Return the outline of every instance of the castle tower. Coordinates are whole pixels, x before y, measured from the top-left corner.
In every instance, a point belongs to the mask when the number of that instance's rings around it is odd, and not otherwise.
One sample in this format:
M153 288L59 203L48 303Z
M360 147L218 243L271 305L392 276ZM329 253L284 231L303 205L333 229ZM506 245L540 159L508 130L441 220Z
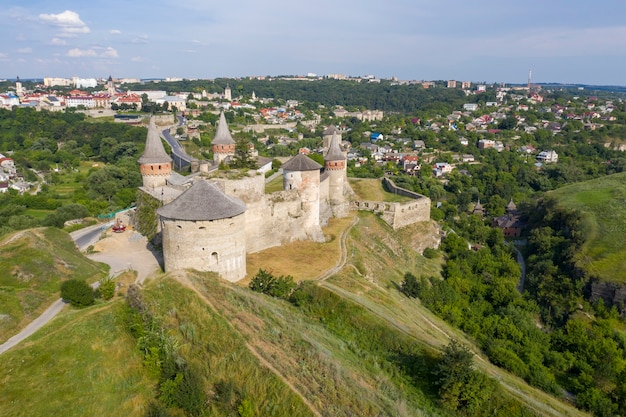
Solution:
M339 131L336 127L335 125L332 125L328 127L323 131L323 151L325 155L329 150L331 141L334 135L337 134L339 135L339 142L341 142L341 135Z
M16 80L16 85L15 83L16 91L16 95L19 96L23 96L24 94L23 87L19 77L19 75Z
M226 85L224 92L224 99L230 101L232 101L232 94L231 89L228 84Z
M230 281L234 282L246 277L246 259L245 204L238 199L224 194L215 183L199 180L172 202L158 209L156 213L160 216L162 235L165 272L189 268L201 271L213 271Z
M256 101L257 99L254 89L251 96L251 101Z
M165 151L161 141L158 129L154 121L151 118L148 130L146 144L144 152L138 161L143 181L143 186L149 188L162 187L166 185L166 181L171 174L172 170L172 159Z
M303 154L299 154L283 164L283 186L285 190L290 190L295 189L299 191L302 204L303 215L302 226L306 230L313 240L318 240L323 239L320 226L320 173L321 165L310 158Z
M216 164L219 164L229 157L235 156L235 142L232 137L223 111L222 111L219 119L215 136L212 142L213 159Z
M349 209L345 199L344 188L347 182L346 163L346 159L340 147L339 143L338 134L334 133L330 142L329 148L324 160L324 166L325 170L328 174L329 188L329 198L333 214L337 217L346 217Z

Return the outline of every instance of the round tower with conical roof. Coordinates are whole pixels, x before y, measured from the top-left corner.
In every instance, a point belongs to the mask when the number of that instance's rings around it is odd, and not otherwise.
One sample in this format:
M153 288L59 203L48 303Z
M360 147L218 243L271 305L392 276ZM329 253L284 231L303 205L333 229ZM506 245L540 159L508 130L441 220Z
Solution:
M143 181L143 186L149 188L153 188L165 186L168 179L172 172L172 158L166 153L160 138L158 129L153 119L151 119L149 125L145 148L144 152L138 161Z
M330 142L328 150L324 159L324 168L326 173L328 173L329 189L329 200L333 214L337 217L343 217L347 215L349 209L346 203L344 188L347 181L346 162L346 158L342 151L339 143L338 134L334 133Z
M214 183L201 180L195 183L175 200L157 210L161 223L165 272L183 269L195 269L201 271L213 271L230 281L234 282L246 277L246 241L245 216L246 206L241 200L227 195Z
M213 159L216 164L219 164L229 157L234 156L236 144L230 133L228 125L223 111L222 110L218 123L215 136L212 142Z
M323 145L324 153L327 153L330 148L330 144L332 140L333 136L338 135L339 137L339 142L341 142L341 135L339 131L336 127L335 125L329 125L323 132Z
M293 158L286 162L282 165L283 173L283 186L285 190L298 190L301 198L301 205L303 212L303 218L302 225L314 239L317 239L317 234L321 233L320 224L320 170L322 166L310 158L303 154L298 154Z

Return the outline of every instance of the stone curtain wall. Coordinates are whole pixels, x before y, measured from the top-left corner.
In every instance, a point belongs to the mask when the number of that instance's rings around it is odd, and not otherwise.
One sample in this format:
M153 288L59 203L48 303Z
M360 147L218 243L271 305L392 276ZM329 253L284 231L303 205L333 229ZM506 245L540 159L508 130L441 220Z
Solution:
M430 199L424 196L396 186L391 180L384 178L383 185L389 192L393 192L414 199L414 201L403 203L397 203L374 201L353 200L350 207L353 210L364 210L382 214L381 218L395 230L414 223L430 220L430 207L431 203Z

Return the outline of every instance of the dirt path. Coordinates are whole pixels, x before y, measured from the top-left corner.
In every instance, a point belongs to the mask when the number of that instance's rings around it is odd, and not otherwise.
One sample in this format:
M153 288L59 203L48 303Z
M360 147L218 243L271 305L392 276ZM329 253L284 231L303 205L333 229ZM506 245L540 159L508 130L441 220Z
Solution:
M336 274L346 265L348 258L348 254L347 247L346 243L348 235L351 230L359 221L359 217L355 215L352 223L341 234L339 243L340 247L340 255L336 265L332 268L326 271L317 277L316 280L320 281L324 281L330 277Z
M269 362L251 345L246 341L246 346L252 355L258 359L262 366L266 367L271 372L274 374L298 396L299 396L302 400L315 416L322 417L322 415L311 402L309 402L305 396L278 370ZM193 291L217 314L219 314L219 309L218 311L207 297L202 294L188 278L184 273L174 273L174 277L183 285ZM237 327L231 324L234 330L238 332ZM221 316L227 321L229 320L225 317Z
M553 405L556 400L541 391L531 387L527 388L537 393L532 396L525 393L517 386L505 381L504 378L514 378L479 355L475 352L472 352L477 359L481 364L481 368L497 380L503 388L510 392L513 396L518 398L526 405L542 415L559 416L569 416L574 414L568 412L565 404L558 402L562 406L558 411ZM413 338L420 339L414 332L406 326L395 321L382 312L364 303L354 294L326 281L331 276L336 274L346 265L348 256L346 243L349 232L358 222L358 216L356 216L354 222L341 234L340 251L340 256L336 266L321 274L317 279L321 285L340 296L348 299L360 305L395 328ZM448 340L454 338L448 332L421 313L419 319L427 323L435 331L440 333ZM572 407L572 411L577 415L586 415L586 414ZM545 402L535 398L539 395L545 395Z

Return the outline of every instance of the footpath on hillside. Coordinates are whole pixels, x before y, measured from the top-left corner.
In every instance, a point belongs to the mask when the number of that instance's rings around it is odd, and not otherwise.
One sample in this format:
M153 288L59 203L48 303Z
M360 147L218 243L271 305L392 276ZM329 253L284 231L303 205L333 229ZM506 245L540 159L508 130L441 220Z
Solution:
M161 268L161 263L159 257L150 248L146 238L137 232L130 230L123 233L114 233L109 231L104 238L94 243L93 248L94 252L87 255L90 259L108 264L110 268L110 275L114 277L125 271L131 270L137 273L136 283L142 284L148 276ZM13 336L0 346L0 355L17 345L40 329L62 311L66 304L62 299L58 299L39 316L18 333ZM90 231L72 236L76 240ZM99 228L92 229L99 234Z

